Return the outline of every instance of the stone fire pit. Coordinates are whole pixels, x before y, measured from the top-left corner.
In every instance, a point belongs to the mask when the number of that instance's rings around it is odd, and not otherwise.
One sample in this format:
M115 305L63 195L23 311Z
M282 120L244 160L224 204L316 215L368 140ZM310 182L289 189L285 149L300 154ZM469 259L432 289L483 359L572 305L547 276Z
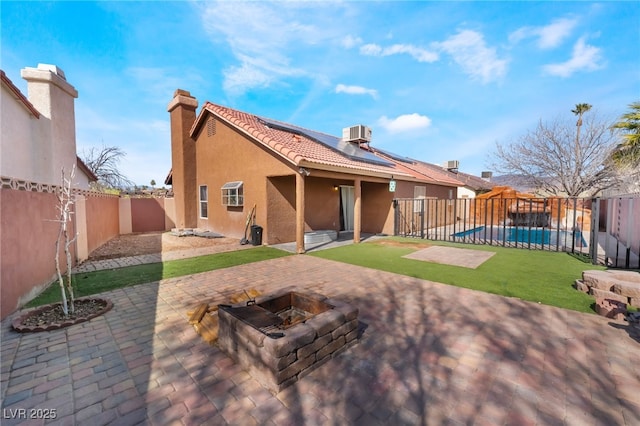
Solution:
M232 305L219 305L219 329L218 344L220 348L248 371L252 376L273 393L277 393L327 361L341 349L357 341L358 329L358 309L336 299L329 299L319 294L288 288L273 294L260 297L255 300Z

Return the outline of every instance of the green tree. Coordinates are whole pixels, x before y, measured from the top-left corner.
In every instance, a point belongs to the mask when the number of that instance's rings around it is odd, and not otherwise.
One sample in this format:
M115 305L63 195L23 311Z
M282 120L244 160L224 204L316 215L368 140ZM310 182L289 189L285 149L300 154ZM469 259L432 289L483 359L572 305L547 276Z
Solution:
M620 129L623 133L622 137L623 141L616 149L613 155L614 162L620 167L640 167L640 100L629 105L630 111L622 115L617 123L611 127L615 129Z
M155 187L156 183L156 182L153 178L150 183L150 184L152 188Z

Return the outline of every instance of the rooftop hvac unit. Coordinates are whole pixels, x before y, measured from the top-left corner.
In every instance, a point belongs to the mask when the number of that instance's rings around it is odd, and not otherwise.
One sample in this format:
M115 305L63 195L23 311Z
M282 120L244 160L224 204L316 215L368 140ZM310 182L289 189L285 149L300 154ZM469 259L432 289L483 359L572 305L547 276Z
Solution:
M451 160L446 162L446 167L448 170L457 169L459 168L459 161L457 160Z
M357 125L349 127L343 129L343 135L342 139L345 141L354 142L358 141L369 142L371 141L372 133L371 129L369 127L362 125Z

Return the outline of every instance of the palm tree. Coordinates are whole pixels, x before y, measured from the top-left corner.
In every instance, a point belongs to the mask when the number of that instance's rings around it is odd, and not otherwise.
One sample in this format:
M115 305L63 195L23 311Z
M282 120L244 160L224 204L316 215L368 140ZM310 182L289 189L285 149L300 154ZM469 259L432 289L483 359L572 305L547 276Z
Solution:
M590 110L592 107L592 105L586 103L582 103L580 104L576 104L576 108L571 112L578 116L578 119L576 125L577 126L576 143L579 141L580 129L582 125L582 118L583 114Z
M583 114L590 110L593 106L585 102L584 103L576 104L576 108L571 112L578 116L578 119L576 124L577 128L574 149L575 162L573 166L573 171L575 178L581 176L582 172L582 168L581 166L583 162L582 156L582 152L580 142L580 130L582 126L582 120Z
M620 166L625 166L636 167L640 166L640 100L629 105L630 112L622 115L619 121L611 127L615 129L619 129L623 131L623 142L617 148L613 156L613 160Z

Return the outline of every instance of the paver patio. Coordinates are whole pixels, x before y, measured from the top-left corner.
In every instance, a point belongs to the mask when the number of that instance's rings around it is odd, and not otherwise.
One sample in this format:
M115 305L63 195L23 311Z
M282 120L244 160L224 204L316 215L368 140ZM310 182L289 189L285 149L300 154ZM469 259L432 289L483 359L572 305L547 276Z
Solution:
M23 420L8 418L19 409L56 409L57 424L274 424L278 425L319 424L391 424L640 425L640 338L633 328L598 317L302 255L244 265L102 293L114 302L114 308L103 316L70 328L46 333L18 334L10 331L10 317L1 322L2 425L18 424ZM254 288L266 292L293 285L339 298L360 307L361 341L274 397L216 348L206 345L187 322L186 311L203 299L221 304L241 289Z

